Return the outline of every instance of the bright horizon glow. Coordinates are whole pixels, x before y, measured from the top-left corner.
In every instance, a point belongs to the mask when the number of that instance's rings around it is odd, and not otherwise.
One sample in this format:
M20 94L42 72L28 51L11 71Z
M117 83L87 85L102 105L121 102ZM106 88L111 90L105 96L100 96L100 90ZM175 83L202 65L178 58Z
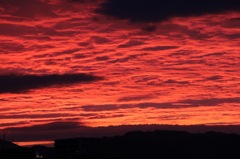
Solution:
M54 136L52 131L63 135L80 128L119 125L159 124L174 125L240 125L240 52L240 12L228 12L216 14L206 14L199 16L180 17L176 16L164 21L150 22L131 22L95 12L102 0L96 1L73 2L69 3L57 0L26 0L22 1L3 1L0 10L0 82L5 91L0 89L0 132L15 133L22 138L26 139L30 133L29 141L35 142L37 136L31 136L30 132L36 133L45 140L47 134ZM71 79L50 79L58 84L50 83L46 80L36 79L35 83L28 82L24 83L26 87L21 88L20 78L16 78L16 88L12 88L8 81L2 82L6 76L15 75L56 75L80 74L82 73L90 75L94 79L75 81ZM94 81L95 76L103 78ZM23 144L26 142L17 142Z
M54 141L29 141L31 142L27 141L25 142L14 142L14 144L16 144L20 146L30 147L36 145L44 145L52 147L54 146Z

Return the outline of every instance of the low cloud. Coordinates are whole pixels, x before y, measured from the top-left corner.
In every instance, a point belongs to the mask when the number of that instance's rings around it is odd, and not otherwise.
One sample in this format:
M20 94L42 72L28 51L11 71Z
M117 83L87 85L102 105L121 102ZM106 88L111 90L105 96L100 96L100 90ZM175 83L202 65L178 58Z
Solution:
M75 135L80 135L76 133L81 131L80 130L88 128L81 122L69 120L64 121L62 120L58 120L56 121L43 124L39 124L31 126L19 127L13 127L4 129L1 131L7 132L6 138L7 137L8 139L9 135L10 134L14 134L15 137L16 135L15 141L47 141L45 140L53 141L54 139L61 138L69 138L74 136Z
M49 131L64 130L68 130L77 128L82 127L84 127L82 123L72 121L68 121L64 122L62 121L58 121L60 122L53 122L45 124L41 124L28 127L21 127L9 128L5 130L20 131Z
M109 111L118 110L119 108L118 109L117 105L108 104L106 105L87 105L80 107L85 111Z
M1 75L0 78L0 93L21 93L27 91L31 89L35 89L52 86L53 85L61 85L72 84L82 82L90 82L103 79L101 78L103 77L93 76L95 75L81 74L70 74L60 75L55 74L51 75L5 75Z
M70 114L66 113L50 113L48 114L16 114L2 115L1 114L0 119L41 119L50 118L63 117L69 116L73 115L69 113Z
M189 82L187 81L178 81L170 79L166 81L163 83L176 84L189 84Z
M4 24L0 24L0 35L5 36L22 36L26 35L37 34L38 30L34 27L23 25L18 25L12 24L2 23Z
M142 49L142 50L147 51L154 51L165 50L176 49L180 47L177 46L158 46L154 47L147 47Z
M39 0L20 0L22 1L14 0L1 0L0 3L0 5L4 8L3 13L10 13L15 16L18 16L22 18L29 18L33 19L41 15L42 16L54 18L58 17L58 16L53 10L55 6L44 2Z
M125 117L126 116L122 114L118 114L116 115L98 115L88 118L91 119L100 119L113 118Z
M207 80L218 80L223 78L223 76L217 75L213 76L212 76L208 78L205 79Z
M144 95L140 96L128 96L118 99L118 102L133 101L135 101L146 100L151 99L155 97L152 95Z
M179 103L184 103L189 104L193 106L213 106L225 103L240 103L240 97L237 97L233 98L215 98L207 99L195 100L189 99L180 101Z
M94 58L98 61L106 61L110 58L107 56L101 56Z
M118 48L126 48L134 46L136 46L144 44L144 42L135 40L131 40L129 41L124 44L119 45Z
M3 52L21 52L25 51L25 49L24 45L23 45L20 43L16 43L10 42L12 43L0 43L1 47L0 51Z
M182 100L174 102L169 102L161 103L149 102L134 104L126 104L106 105L92 105L82 106L81 108L85 111L113 111L121 109L139 108L142 109L148 108L163 109L170 109L187 108L191 107L210 106L216 106L225 103L240 103L240 98L238 97L234 97L236 98L216 98L206 99L194 100L192 99ZM127 100L122 98L118 100L128 101ZM131 101L131 98L128 100ZM141 99L136 99L139 100Z
M110 40L104 37L94 36L91 37L91 38L96 44L100 44L109 43L110 41Z
M129 55L129 56L122 58L114 59L116 60L109 61L109 63L123 63L133 59L136 59L137 57L137 55Z
M115 17L119 19L127 19L133 22L156 22L168 20L170 18L176 16L181 16L185 17L198 15L202 15L212 13L217 13L227 11L240 11L240 1L232 0L222 0L224 1L213 0L209 1L205 0L197 0L193 1L185 0L178 1L180 0L144 0L140 1L132 0L106 0L106 2L102 3L96 11L98 13Z
M142 29L143 31L152 32L156 31L157 27L155 26L150 26L152 25L144 27Z
M76 48L74 49L70 49L59 52L55 52L53 53L55 57L56 56L66 54L71 54L79 51L80 50L82 49Z

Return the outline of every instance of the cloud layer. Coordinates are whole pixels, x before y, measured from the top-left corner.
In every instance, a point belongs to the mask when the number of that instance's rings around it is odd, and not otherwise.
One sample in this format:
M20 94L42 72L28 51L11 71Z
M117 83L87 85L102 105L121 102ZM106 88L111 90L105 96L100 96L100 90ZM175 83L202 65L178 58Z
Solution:
M54 131L48 127L52 127L60 134L66 134L64 127L74 130L79 126L93 127L114 125L143 124L196 125L200 124L223 125L240 124L240 107L239 98L240 82L239 65L240 22L239 1L224 1L177 1L171 0L167 1L99 0L21 0L1 0L0 9L0 129L11 130L22 133L25 129L31 131L42 129L47 132L51 131L54 138Z
M223 1L213 0L209 1L205 0L197 0L193 1L187 0L160 0L162 1L156 0L144 0L140 1L130 0L108 0L100 6L102 7L98 9L97 8L96 12L115 17L121 19L128 19L134 22L152 22L163 21L175 16L181 16L185 17L192 16L208 14L213 13L218 13L226 11L240 11L240 2L233 0L221 0Z
M0 78L0 86L1 88L0 93L18 93L26 91L30 89L34 89L52 86L53 85L60 85L58 86L64 85L77 83L82 82L89 82L98 80L102 79L101 77L93 76L94 75L80 74L73 74L59 75L56 74L52 75L1 75Z

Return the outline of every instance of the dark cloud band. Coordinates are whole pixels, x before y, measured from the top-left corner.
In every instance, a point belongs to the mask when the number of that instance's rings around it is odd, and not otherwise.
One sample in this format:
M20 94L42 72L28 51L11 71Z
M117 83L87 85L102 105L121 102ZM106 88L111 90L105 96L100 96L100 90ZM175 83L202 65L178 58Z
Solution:
M5 75L1 75L0 78L0 93L19 93L30 90L31 89L35 89L44 87L48 87L54 85L61 85L72 84L82 82L89 82L103 79L101 77L85 74L70 74L60 75L54 74L52 75Z
M114 105L110 104L102 105L89 105L81 106L81 108L85 111L96 111L94 112L101 111L115 111L121 109L125 109L138 108L143 109L147 108L164 109L171 109L188 108L192 107L209 106L218 106L225 103L240 103L240 97L235 97L231 98L215 98L207 99L195 100L189 99L177 101L176 102L158 103L149 102L134 104L118 104ZM120 101L124 100L122 101L140 100L140 99L136 97L134 98L122 98L118 100Z
M210 13L217 13L227 11L240 11L240 1L232 0L210 0L212 1L206 0L149 0L143 0L139 1L135 0L108 0L102 4L100 8L95 11L98 13L109 15L121 19L128 19L134 22L154 22L166 20L171 17L178 16L184 16L202 15Z

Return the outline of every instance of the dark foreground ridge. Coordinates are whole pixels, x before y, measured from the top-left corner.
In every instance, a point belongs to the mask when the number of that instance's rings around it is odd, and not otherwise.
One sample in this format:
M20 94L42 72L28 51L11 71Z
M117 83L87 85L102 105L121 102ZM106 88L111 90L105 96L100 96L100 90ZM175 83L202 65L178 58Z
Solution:
M38 146L34 146L30 148L26 147L19 146L15 144L5 140L1 140L0 138L0 159L42 159L55 159L55 151L53 147Z
M195 134L182 131L170 131L156 130L158 131L148 132L137 131L129 132L122 136L109 137L95 138L81 138L63 139L55 140L55 144L56 156L57 159L65 159L69 158L74 159L153 159L157 158L168 159L221 159L232 158L230 159L240 158L240 136L236 134L229 134L214 132L213 131L202 134L196 133Z
M132 131L120 136L96 138L87 138L81 137L77 138L59 139L55 140L55 148L40 146L34 146L30 148L22 147L7 141L0 140L0 159L14 159L18 158L29 159L35 159L39 158L46 159L224 159L228 158L231 159L240 159L240 135L234 134L229 134L211 131L207 132L203 134L199 133L190 133L183 131L155 130L157 131L149 131L145 132L141 131Z
M19 146L15 144L8 141L2 140L0 138L0 159L15 159L19 158L24 159L34 159L34 153L33 149L28 148Z

